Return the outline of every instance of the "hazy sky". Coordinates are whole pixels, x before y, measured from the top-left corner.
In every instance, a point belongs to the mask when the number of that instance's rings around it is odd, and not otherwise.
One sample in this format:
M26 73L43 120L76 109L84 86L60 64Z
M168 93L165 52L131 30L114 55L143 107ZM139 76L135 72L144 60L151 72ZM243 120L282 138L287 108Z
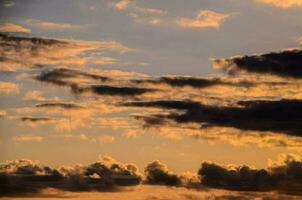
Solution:
M0 161L23 159L37 160L46 165L57 167L64 165L87 164L96 161L100 155L108 155L122 162L135 163L141 171L153 160L160 160L177 173L189 171L195 173L202 162L209 161L223 165L235 164L259 168L265 168L280 156L302 154L301 124L302 76L301 68L302 16L302 0L100 0L1 0L0 9L0 150Z

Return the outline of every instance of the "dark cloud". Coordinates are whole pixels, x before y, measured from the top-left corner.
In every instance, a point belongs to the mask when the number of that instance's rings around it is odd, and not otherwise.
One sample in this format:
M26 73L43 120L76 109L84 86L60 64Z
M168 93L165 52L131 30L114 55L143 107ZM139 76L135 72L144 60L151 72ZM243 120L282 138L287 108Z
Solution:
M9 47L14 44L10 43L11 42L13 42L18 44L21 45L21 43L27 42L31 43L35 45L59 45L65 44L68 42L52 39L41 38L33 37L17 37L12 35L8 35L6 34L0 33L0 39L2 42L1 44L6 46L3 47ZM8 43L4 43L5 40ZM33 47L33 53L35 49ZM18 48L18 46L16 46L14 47Z
M137 167L132 164L124 164L107 157L106 159L86 166L77 166L73 168L68 168L54 169L46 166L42 166L30 160L17 160L0 164L0 196L14 196L22 194L34 194L39 192L43 189L49 188L53 188L68 191L102 191L115 190L117 186L130 186L139 184L141 180Z
M223 80L219 78L200 78L184 76L175 76L167 77L163 76L158 79L134 80L132 80L132 82L140 84L144 83L157 84L166 84L172 87L184 87L189 86L195 88L207 88L212 86L223 85L230 86L245 87L249 87L253 85L253 83L246 81L234 82Z
M139 102L125 103L124 106L145 107L156 107L169 110L170 114L164 115L159 114L151 116L139 117L144 119L147 124L154 125L157 123L161 124L164 120L172 120L178 123L195 123L206 124L214 126L232 127L244 130L269 131L286 133L291 135L302 136L302 131L301 127L302 121L302 100L290 100L268 101L244 101L238 103L242 106L232 106L228 107L224 106L211 106L202 104L197 102L193 102L188 100L182 101L161 101Z
M55 120L54 118L42 117L21 117L20 120L24 122L38 123L41 122L49 122Z
M201 182L202 184L210 187L227 189L231 190L252 191L271 191L273 190L281 192L297 194L301 194L300 189L302 185L302 162L294 160L288 160L283 164L278 166L274 166L268 169L252 169L247 166L241 166L234 169L223 167L213 163L204 162L198 172L201 178Z
M215 79L200 78L188 77L160 77L159 79L155 79L139 80L132 80L132 82L141 84L142 83L161 84L165 84L169 85L173 87L182 87L189 86L198 88L207 87L208 87L219 84L224 84L224 82L217 78Z
M215 67L221 68L229 72L229 73L233 73L241 70L249 72L264 74L272 74L277 75L282 77L286 77L301 78L302 76L302 69L301 65L302 61L302 49L293 49L291 50L284 50L286 51L267 53L269 54L246 56L229 58L225 59L217 59L212 61Z
M159 185L178 186L180 186L182 182L180 177L176 174L173 173L168 170L167 166L163 164L159 161L153 161L153 162L147 165L145 169L146 180L146 184Z
M44 104L39 104L35 106L38 108L56 108L71 109L80 109L84 108L84 107L77 104L69 103L42 103Z
M82 71L65 68L58 68L56 69L43 71L41 74L36 77L35 78L40 81L45 82L46 82L61 86L66 86L64 85L70 86L77 83L72 82L69 80L67 79L71 79L74 78L75 79L83 77L89 78L95 80L103 81L104 82L109 80L109 78L104 76L97 75L90 73Z
M87 92L92 92L95 94L100 95L119 96L132 96L141 95L148 92L152 92L156 90L154 89L145 88L135 87L121 87L117 86L99 85L95 85L81 88L75 85L72 86L72 91L77 94L79 94Z

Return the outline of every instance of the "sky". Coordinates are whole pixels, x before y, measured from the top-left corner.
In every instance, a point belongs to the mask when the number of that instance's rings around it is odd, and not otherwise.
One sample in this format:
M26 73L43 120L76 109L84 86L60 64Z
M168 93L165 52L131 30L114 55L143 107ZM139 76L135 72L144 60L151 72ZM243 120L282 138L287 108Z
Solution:
M113 199L120 195L128 195L134 199L165 199L167 195L176 189L175 199L189 199L210 198L206 191L210 191L214 199L246 198L253 199L273 194L295 199L300 197L301 193L298 188L302 183L302 65L302 0L296 0L69 0L0 0L0 184L4 189L0 190L0 197L50 196L54 198L72 195L80 199L84 198L81 192L88 192L93 197L109 191L103 199ZM153 187L160 192L158 197L150 194Z

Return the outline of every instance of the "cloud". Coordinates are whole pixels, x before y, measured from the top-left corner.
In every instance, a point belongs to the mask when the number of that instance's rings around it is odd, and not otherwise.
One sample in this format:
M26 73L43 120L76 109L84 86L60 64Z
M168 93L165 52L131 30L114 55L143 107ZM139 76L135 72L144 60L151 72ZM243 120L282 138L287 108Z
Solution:
M43 71L43 72L35 78L38 80L44 82L51 83L56 85L65 86L65 85L70 86L79 84L90 80L97 81L105 82L109 80L109 78L104 76L91 73L79 70L77 70L66 68L55 68L57 69L47 70Z
M39 91L28 91L25 95L23 99L23 100L28 101L44 101L45 99L45 98L41 92Z
M4 0L3 2L3 6L7 8L13 7L15 4L16 3L12 0Z
M4 33L30 33L31 31L30 29L22 27L22 26L16 24L8 23L1 23L0 26L0 34L1 32Z
M181 179L175 174L169 171L166 165L162 164L160 161L156 160L148 164L145 169L146 179L146 184L163 185L176 186L180 186L181 184Z
M302 7L302 1L300 0L256 0L256 2L267 4L277 7L285 9L293 7Z
M70 29L75 29L80 28L80 26L72 24L66 23L61 23L46 21L36 20L32 19L29 19L25 20L26 25L27 24L32 25L45 29L49 30L53 30Z
M18 142L41 142L45 139L41 136L33 135L29 134L25 134L25 135L14 136L13 139L13 141Z
M8 113L4 110L1 110L0 108L0 118L2 118L6 116L7 114Z
M0 93L10 94L13 93L18 93L19 91L19 86L17 84L9 82L4 82L0 81Z
M114 7L119 10L123 10L127 8L128 8L130 1L131 0L122 0L118 1L118 2L114 4Z
M253 73L264 74L270 74L279 76L283 77L302 78L302 68L299 66L302 61L302 49L291 49L287 50L278 52L267 53L269 54L246 56L238 56L230 58L222 59L212 59L213 66L216 68L225 70L231 74L240 71L244 71Z
M159 161L154 161L148 164L145 168L145 174L144 181L141 182L143 178L135 164L127 163L122 163L108 156L102 156L99 161L86 165L77 165L73 167L66 167L54 168L42 165L37 161L33 161L25 159L10 161L0 164L0 176L1 196L32 195L42 192L43 189L50 188L66 191L80 192L81 191L119 191L120 186L135 186L141 184L152 185L154 189L156 185L177 186L179 190L184 190L180 187L195 189L199 192L204 191L211 192L210 188L215 188L239 191L259 191L263 192L277 191L279 195L288 194L301 195L300 191L302 174L302 162L301 158L290 156L284 156L285 159L272 166L265 169L255 169L248 166L222 166L218 164L203 161L197 173L191 173L177 174L170 171L167 166ZM221 198L225 200L228 195L232 199L230 194L223 193ZM252 194L244 193L246 195L256 195ZM217 196L220 193L216 191ZM260 196L266 196L264 193Z
M163 20L162 20L161 16L166 15L168 12L165 10L160 9L156 8L152 8L144 7L137 5L136 1L126 0L122 0L120 1L112 4L115 9L125 11L127 16L131 17L134 21L134 22L144 24L150 25L157 26L161 24Z
M102 85L95 85L88 87L84 88L80 88L76 86L74 86L72 87L72 91L76 94L80 94L90 92L91 92L98 95L120 96L123 97L123 96L127 97L132 96L136 96L141 95L145 93L154 91L154 89L143 88L135 87L121 87Z
M110 64L116 62L116 59L108 57L98 56L89 56L85 57L82 53L92 50L117 52L122 54L134 50L127 47L116 41L90 41L68 40L64 40L40 38L18 37L0 34L0 54L1 56L0 63L3 67L0 69L3 71L14 71L21 68L36 66L62 65L73 66L81 66L87 64Z
M196 29L211 28L219 29L219 28L224 21L232 15L230 14L224 14L208 10L199 10L195 19L187 18L181 18L176 21L177 25L178 25L184 28L192 28Z
M253 169L247 166L239 166L234 168L224 167L213 163L203 162L198 172L201 177L201 184L205 185L209 187L229 189L229 190L252 191L269 191L276 190L282 192L294 194L300 194L300 190L302 177L302 160L295 160L291 159L289 160L285 160L281 165L268 168L269 169Z
M97 139L100 143L113 143L116 139L114 136L106 135L102 136L98 136Z
M114 191L117 186L133 186L139 184L141 180L141 175L140 175L137 167L133 164L123 163L119 162L108 156L104 156L100 161L85 166L63 167L57 169L46 166L43 166L36 162L29 160L20 160L8 161L5 163L0 164L0 184L1 186L0 195L3 196L27 195L25 194L32 195L38 193L47 188L52 188L67 191Z
M149 116L136 117L139 119L143 119L148 126L161 125L167 123L167 120L171 120L177 123L182 124L195 123L200 124L200 129L204 126L233 127L242 130L267 131L280 132L291 135L301 136L301 117L302 101L298 100L263 101L242 101L237 103L241 106L233 106L229 107L225 106L214 106L204 105L197 102L192 102L188 100L184 101L161 101L139 102L125 103L124 106L145 107L154 107L161 108L165 111L169 111L168 114L156 114Z
M73 103L64 103L58 102L56 103L45 103L36 105L37 108L47 108L51 109L56 108L60 108L69 110L84 109L84 107Z
M137 80L131 80L135 83L142 84L142 83L161 84L165 84L169 85L173 87L183 87L188 86L198 88L209 87L215 85L219 85L228 84L217 78L212 79L204 78L189 77L181 76L164 76L157 79Z

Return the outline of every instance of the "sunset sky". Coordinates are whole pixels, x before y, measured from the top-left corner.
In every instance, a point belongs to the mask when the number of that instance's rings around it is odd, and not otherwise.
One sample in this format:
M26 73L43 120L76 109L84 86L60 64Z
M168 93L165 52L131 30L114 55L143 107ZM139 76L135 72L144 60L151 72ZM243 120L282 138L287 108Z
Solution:
M41 194L41 198L47 195L68 197L92 199L117 199L121 192L128 199L197 199L210 198L210 194L216 199L230 199L234 197L250 199L274 195L290 199L301 198L302 175L302 0L50 0L0 0L0 187L0 197L18 197ZM131 188L114 190L103 197L100 193L112 186L126 185ZM82 181L85 186L69 186L75 175ZM56 172L61 179L50 183L42 177L52 177ZM39 178L40 186L26 180L28 176ZM160 192L152 197L153 187ZM105 172L101 165L110 168ZM178 186L166 188L159 185ZM95 185L98 180L103 186ZM27 188L37 188L27 192ZM154 176L157 172L163 176Z

